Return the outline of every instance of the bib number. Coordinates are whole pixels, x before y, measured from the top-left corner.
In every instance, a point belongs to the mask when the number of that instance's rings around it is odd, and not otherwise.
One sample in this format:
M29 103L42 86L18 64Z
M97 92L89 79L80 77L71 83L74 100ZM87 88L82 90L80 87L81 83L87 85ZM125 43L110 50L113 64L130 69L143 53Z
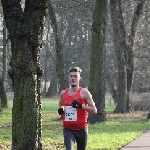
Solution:
M64 107L65 113L65 121L77 121L77 112L76 108L74 108L71 106L66 106Z

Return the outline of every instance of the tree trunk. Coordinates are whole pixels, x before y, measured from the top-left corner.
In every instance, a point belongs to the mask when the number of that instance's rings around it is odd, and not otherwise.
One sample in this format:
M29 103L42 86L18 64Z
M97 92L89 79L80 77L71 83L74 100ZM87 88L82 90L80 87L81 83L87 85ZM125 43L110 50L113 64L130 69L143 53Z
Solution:
M51 79L50 86L48 89L47 93L46 93L45 97L52 97L56 95L57 91L57 81L56 77L55 77Z
M110 72L107 71L106 74L107 72L107 83L112 97L115 105L116 105L118 101L117 100L118 96L117 92L118 94L117 88L116 90L114 86L113 79L111 77Z
M6 25L9 33L9 37L11 42L11 47L12 57L10 63L11 68L9 71L9 75L12 80L14 89L14 95L12 113L12 150L33 150L37 149L40 150L42 149L41 132L41 102L40 80L43 73L43 68L41 67L39 58L40 54L40 49L42 41L42 36L44 20L45 13L46 7L46 2L42 0L26 0L25 7L23 11L20 5L20 1L8 0L2 0L2 2L4 17L6 21Z
M44 90L42 91L44 94L45 96L46 92L47 86L46 86L48 78L47 75L48 69L47 65L48 67L48 60L49 56L48 53L49 49L48 42L47 42L44 44L43 45L45 48L46 53L45 56L45 60L44 64L45 62L44 67L45 71L44 76ZM48 34L50 30L50 24L48 21L48 32L46 36L46 41L49 41L48 36Z
M105 98L103 90L102 76L103 64L103 53L104 43L106 24L105 20L106 14L106 1L104 0L101 1L97 0L93 16L92 33L91 53L90 68L90 79L89 90L91 93L95 102L98 111L97 115L89 115L89 120L91 123L104 121L106 120L105 105Z
M124 49L125 49L126 42L125 39L125 30L123 25L124 25L122 13L121 6L121 2L120 4L119 0L112 0L110 1L111 9L111 15L113 24L114 38L115 48L117 57L118 65L118 91L117 106L115 112L119 112L124 113L126 110L126 76L126 54Z
M6 89L6 85L7 75L6 71L7 73L7 44L6 40L7 36L7 32L5 20L3 18L3 77L2 77L4 85L5 91Z
M55 39L56 55L56 70L57 72L60 85L60 89L59 89L60 91L66 88L67 87L64 75L64 68L63 55L63 51L61 43L61 39L59 35L58 26L56 21L56 17L52 6L51 1L49 1L48 6L50 21L51 25L53 29L54 39Z
M1 93L0 95L1 101L1 106L2 108L6 108L8 107L7 104L6 88L6 82L7 74L6 76L7 68L7 49L6 44L7 46L6 42L6 38L7 34L6 36L7 32L5 31L7 31L6 27L5 20L3 20L3 72L2 79L0 79L1 80L3 81L0 81L1 91L0 89Z
M133 79L134 69L134 47L135 43L136 33L140 19L142 15L143 9L144 3L145 5L146 0L141 0L140 3L139 1L135 10L134 15L131 26L131 30L130 41L129 40L130 44L131 45L126 45L127 57L128 55L127 60L127 70L126 68L127 72L127 106L126 106L128 111L132 110L131 109L132 99L131 100L132 90Z
M143 0L140 2L138 2L137 7L134 13L134 16L132 21L131 30L130 41L130 45L127 44L126 38L126 34L124 24L123 13L122 15L121 1L119 0L112 0L110 1L111 9L111 15L113 24L114 36L114 40L116 52L118 59L118 101L118 105L115 111L116 112L128 112L131 110L131 106L132 100L131 101L132 85L133 76L134 66L134 57L133 53L135 36L138 25L139 20L142 14L143 6L145 2L145 0Z
M1 105L0 103L1 108L7 108L7 100L6 93L3 82L2 78L0 76L0 101Z

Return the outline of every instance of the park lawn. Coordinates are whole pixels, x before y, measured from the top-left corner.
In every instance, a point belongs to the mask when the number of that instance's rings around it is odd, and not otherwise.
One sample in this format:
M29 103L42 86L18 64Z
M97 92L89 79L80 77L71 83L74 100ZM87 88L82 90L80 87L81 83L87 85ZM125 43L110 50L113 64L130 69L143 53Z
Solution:
M136 138L149 129L150 129L150 121L149 123L146 119L147 112L138 112L130 114L112 114L113 107L109 106L109 108L107 105L106 109L107 113L107 118L109 119L105 122L92 124L89 124L89 128L88 143L87 150L116 150L120 148ZM62 127L60 117L57 113L58 104L58 100L48 100L44 99L43 101L42 99L42 121L43 127L42 132L43 146L43 150L64 150L63 141ZM11 114L12 101L9 101L9 107L8 109L4 109L2 113L0 113L0 149L10 150L11 148Z

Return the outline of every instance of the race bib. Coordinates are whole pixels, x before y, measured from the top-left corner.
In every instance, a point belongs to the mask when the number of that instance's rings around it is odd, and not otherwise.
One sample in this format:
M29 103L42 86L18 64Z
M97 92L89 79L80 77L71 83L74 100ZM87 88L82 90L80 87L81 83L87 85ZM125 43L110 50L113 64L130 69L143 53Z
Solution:
M74 108L71 106L66 106L64 107L65 113L65 121L77 121L77 112L76 108Z

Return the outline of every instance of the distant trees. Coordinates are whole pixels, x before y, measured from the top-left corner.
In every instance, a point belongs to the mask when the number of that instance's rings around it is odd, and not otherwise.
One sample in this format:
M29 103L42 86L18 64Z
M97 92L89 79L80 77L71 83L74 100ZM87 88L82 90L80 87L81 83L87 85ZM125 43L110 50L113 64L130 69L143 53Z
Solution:
M116 106L115 112L127 112L131 110L132 100L132 91L135 92L141 91L141 89L148 90L148 82L146 82L144 76L148 77L148 72L147 74L148 67L144 69L144 64L148 64L148 59L144 59L141 55L143 50L148 54L148 44L149 35L145 32L149 30L147 25L149 21L148 19L149 13L147 10L149 10L149 1L144 0L138 1L131 0L130 2L126 1L114 1L112 0L110 4L111 9L107 11L107 20L108 26L106 30L107 34L105 37L106 43L106 48L105 77L107 84L107 92L111 92L112 96L115 101ZM64 73L64 79L66 76L67 71L70 66L80 66L83 70L83 75L84 77L81 83L82 86L89 88L90 68L90 55L92 55L90 46L92 38L92 19L94 19L92 15L96 1L85 0L77 1L63 1L65 0L57 1L51 1L51 2L56 19L58 28L57 29L60 41L62 48L63 53ZM49 45L50 55L54 57L50 61L50 65L52 69L50 77L56 76L55 71L56 51L54 37L51 30L48 35L49 39ZM145 75L141 74L145 69ZM98 58L98 55L94 56Z
M49 53L49 57L47 65L47 76L49 76L49 82L54 77L58 79L58 84L60 81L60 76L65 82L65 87L68 87L69 84L67 79L67 75L69 67L74 66L79 66L81 67L83 71L82 76L84 76L83 80L81 82L81 86L86 87L88 87L89 77L89 68L90 60L89 62L90 56L90 51L91 33L90 29L92 20L92 11L94 6L94 2L81 0L82 1L51 1L51 7L53 8L53 14L47 13L52 16L50 16L50 20L47 19L47 22L51 22L50 30L48 32L48 23L46 26L45 31L47 35L47 40L43 40L45 44L47 41ZM64 80L62 76L61 76L57 74L56 73L56 59L58 64L59 61L61 65L57 65L58 67L63 68L62 66L64 65L64 69L60 72L63 73L64 71ZM59 59L61 55L64 58ZM60 89L58 90L62 89L59 84ZM77 11L80 9L82 11ZM44 49L45 51L45 45L44 47L43 51ZM60 48L58 45L59 42ZM50 70L49 68L51 68L51 72ZM46 95L48 96L48 92ZM53 18L56 17L56 19ZM43 63L44 65L44 60ZM44 76L43 79L44 81ZM55 84L50 84L53 85Z
M149 30L148 26L149 22L149 13L150 1L146 0L136 0L126 1L124 0L120 1L116 0L116 1L110 0L110 9L106 12L107 16L107 24L105 40L106 42L106 49L105 73L105 77L107 85L106 91L111 93L116 105L115 112L125 112L130 111L132 103L132 92L143 92L149 90L149 44ZM43 51L41 51L41 61L46 71L43 77L44 95L49 96L53 96L57 94L56 91L60 86L60 89L65 88L64 85L68 86L69 85L66 79L69 66L80 66L83 71L82 75L83 79L81 82L81 86L90 88L92 91L90 78L95 79L92 81L96 84L101 81L100 76L103 74L100 74L101 70L99 70L102 66L96 69L97 65L95 63L95 70L99 71L94 75L97 76L97 80L93 77L90 65L90 57L96 61L99 57L97 49L93 52L91 45L96 40L92 40L93 36L93 31L92 20L94 23L94 19L95 14L93 14L94 8L96 1L86 0L75 1L69 0L68 1L62 0L49 1L51 5L48 5L49 10L48 14L50 17L46 21L47 23L44 28L43 45ZM99 29L99 25L93 28ZM101 57L105 52L101 51ZM95 85L99 88L102 86ZM102 99L99 103L101 106ZM51 87L47 87L50 83ZM46 93L44 92L49 92L50 94ZM103 94L99 95L103 97Z

